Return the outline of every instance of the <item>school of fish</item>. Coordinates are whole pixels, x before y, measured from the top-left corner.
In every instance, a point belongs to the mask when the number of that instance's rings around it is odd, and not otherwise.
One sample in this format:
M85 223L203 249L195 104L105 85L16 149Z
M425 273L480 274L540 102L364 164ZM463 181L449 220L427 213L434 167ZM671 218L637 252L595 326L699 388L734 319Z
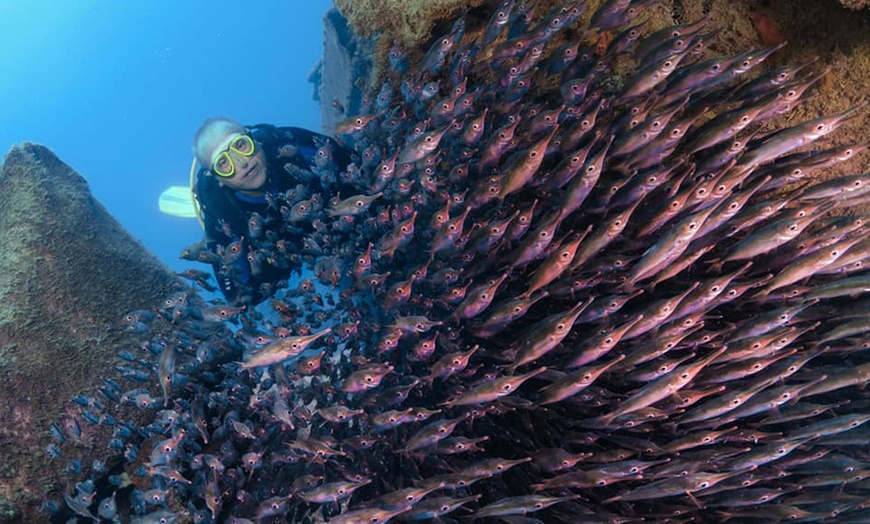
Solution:
M304 261L302 277L266 290L273 298L257 309L203 302L193 286L153 310L133 310L121 319L135 343L119 354L118 375L73 400L73 414L50 427L49 460L63 461L72 481L63 498L42 503L56 521L140 522L508 522L870 522L870 297L870 241L864 216L849 211L870 201L870 173L820 180L810 176L863 153L866 143L829 148L815 143L867 108L866 99L841 113L776 129L769 121L802 103L825 73L815 65L761 66L777 47L718 58L707 49L718 33L708 17L653 32L645 32L644 0L610 0L587 14L584 2L545 3L504 0L493 10L468 10L420 56L393 46L384 83L374 88L361 113L338 124L337 138L355 147L355 162L345 171L336 170L327 141L319 150L315 170L327 190L338 181L359 187L359 195L313 194L304 187L271 196L275 217L252 216L246 241L252 271L261 259ZM105 459L82 465L75 451L97 427L112 433ZM193 244L181 256L208 262L222 256L229 267L239 252L210 253ZM298 247L273 232L296 228L302 220L313 226ZM208 290L209 274L190 270L181 275Z

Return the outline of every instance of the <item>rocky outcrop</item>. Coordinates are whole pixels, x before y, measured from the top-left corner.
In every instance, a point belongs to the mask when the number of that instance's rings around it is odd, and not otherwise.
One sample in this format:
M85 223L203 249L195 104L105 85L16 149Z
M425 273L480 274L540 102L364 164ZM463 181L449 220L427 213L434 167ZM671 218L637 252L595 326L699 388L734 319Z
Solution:
M850 9L857 10L870 8L870 1L866 0L839 0L842 5Z
M82 454L78 457L66 455L50 462L43 449L53 440L48 431L53 420L73 421L77 410L69 399L82 392L93 391L100 380L117 362L115 355L125 344L119 320L126 309L153 307L179 285L171 271L123 228L91 194L85 179L44 146L26 143L12 148L6 155L0 171L0 292L0 495L1 520L36 522L46 518L37 512L41 501L56 488L65 489L65 470L76 457L87 466L94 457L105 456L105 444L95 445L86 427L74 449ZM62 428L72 439L76 428Z
M384 35L388 46L396 39L405 49L418 48L426 49L430 37L440 34L436 26L442 21L455 18L460 12L486 4L497 5L499 1L489 0L335 0L335 5L348 20L357 33L366 37Z
M661 28L709 17L709 28L717 33L708 44L713 55L735 54L750 48L788 43L767 61L766 68L816 61L813 67L828 72L814 89L816 94L772 125L782 127L827 114L837 113L868 99L866 86L870 73L870 10L855 12L841 8L833 1L803 0L774 0L762 3L752 0L663 0L648 7L644 32L649 34ZM413 2L366 0L336 0L335 4L348 21L349 27L357 33L376 39L373 72L376 93L380 82L390 77L382 69L392 42L398 42L413 61L418 60L435 39L451 31L449 21L464 12L468 18L466 38L477 33L486 21L486 10L476 8L484 4L493 7L499 3L495 0L463 2L452 0ZM870 111L863 111L820 148L866 142L870 121ZM817 174L825 178L870 171L870 152L866 151L855 159ZM584 46L605 45L611 35L592 34L582 35ZM583 16L588 19L605 0L589 0ZM843 0L843 4L854 9L868 6L866 0ZM536 3L538 12L545 12L557 2L546 0Z
M372 67L371 59L373 47L373 39L359 37L348 27L346 19L335 9L331 9L323 16L324 32L324 46L323 57L309 79L315 86L315 98L321 102L322 129L328 134L334 134L334 125L339 122L360 112L363 94L368 90Z

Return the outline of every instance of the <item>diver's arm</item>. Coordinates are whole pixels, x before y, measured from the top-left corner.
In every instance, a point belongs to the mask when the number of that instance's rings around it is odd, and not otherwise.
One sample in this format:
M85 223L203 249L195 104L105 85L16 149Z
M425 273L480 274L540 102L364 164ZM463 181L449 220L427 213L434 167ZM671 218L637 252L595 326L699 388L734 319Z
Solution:
M221 255L226 252L226 248L229 243L222 243L217 240L208 240L207 248L218 255L218 260L211 265L217 282L227 302L236 305L248 304L251 300L250 281L250 269L245 257L239 257L230 264L226 264Z
M212 265L215 277L227 302L237 305L250 304L255 294L252 290L259 288L259 282L254 282L251 269L246 255L249 249L247 241L243 241L239 247L243 251L227 263L227 250L231 244L238 242L244 233L238 232L240 225L245 223L244 212L215 180L208 178L203 170L197 186L197 197L200 201L203 224L207 248L216 255L215 261Z

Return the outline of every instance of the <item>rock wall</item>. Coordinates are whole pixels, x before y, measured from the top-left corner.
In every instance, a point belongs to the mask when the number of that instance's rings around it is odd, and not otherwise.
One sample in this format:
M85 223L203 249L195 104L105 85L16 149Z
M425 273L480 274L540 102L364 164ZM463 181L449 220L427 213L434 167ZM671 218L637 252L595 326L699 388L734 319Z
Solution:
M397 42L405 49L417 49L422 47L424 51L433 38L447 32L450 24L443 21L454 19L460 12L489 3L494 5L499 2L481 0L335 0L335 7L348 19L350 27L359 35L366 38L375 38L377 50L374 59L375 78L385 61L386 54L393 42Z
M863 9L870 8L870 1L866 0L839 0L842 5L850 9L857 10Z
M765 63L763 70L787 64L800 64L815 61L813 68L828 71L811 96L779 121L769 122L770 129L779 128L824 115L841 112L868 99L867 80L870 76L870 10L852 11L845 9L835 0L663 0L647 8L645 35L664 27L691 22L709 16L709 29L719 31L709 45L712 55L734 54L752 48L788 43ZM419 60L434 40L451 30L446 22L464 11L469 17L467 35L479 31L498 2L494 0L409 2L366 0L336 0L335 5L347 19L349 27L360 34L376 38L372 84L378 89L388 50L397 40L412 60ZM870 133L870 110L866 110L841 128L831 139L814 145L820 149L839 145L867 143ZM870 172L870 152L865 151L853 160L819 172L816 176L826 179L853 173ZM585 34L583 45L602 44L602 34ZM584 15L587 20L604 1L589 0ZM556 2L550 0L537 1L538 10L544 12ZM860 7L861 0L851 0L850 7Z
M53 421L66 419L74 411L69 398L93 389L117 361L115 355L124 345L119 319L125 310L154 306L179 285L172 272L124 229L91 194L85 179L44 146L26 143L12 148L6 155L0 171L0 290L0 500L0 521L41 521L46 516L36 513L43 498L65 482L64 469L74 457L67 456L49 463L43 448L52 441L48 429ZM92 458L105 455L105 444L97 446L83 438L80 447L82 464L89 464Z
M373 40L357 36L347 25L347 20L335 9L331 9L323 16L324 34L324 46L323 57L311 80L315 85L315 98L321 102L321 118L323 131L332 135L335 123L358 113L362 104L362 98L369 86Z

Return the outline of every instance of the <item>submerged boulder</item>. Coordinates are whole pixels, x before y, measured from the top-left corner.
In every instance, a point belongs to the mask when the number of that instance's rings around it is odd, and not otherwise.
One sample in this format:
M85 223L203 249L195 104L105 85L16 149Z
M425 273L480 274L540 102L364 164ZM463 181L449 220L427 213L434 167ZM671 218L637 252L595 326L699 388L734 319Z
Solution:
M44 496L62 485L64 472L74 458L90 465L90 453L105 455L104 447L81 443L79 458L66 455L48 464L44 449L53 441L48 431L53 420L73 420L70 398L90 389L116 364L115 354L123 347L123 329L118 321L126 309L152 307L179 285L173 273L122 227L92 195L84 178L43 145L28 143L13 147L6 155L0 171L0 268L0 436L0 498L5 509L0 519L34 521L46 518L36 513ZM72 439L76 428L60 428Z
M323 18L324 32L324 42L323 57L308 79L314 84L314 99L320 102L322 127L328 134L333 134L335 124L360 112L363 95L369 87L372 65L373 39L361 37L348 27L347 21L337 9L333 8L326 12Z

